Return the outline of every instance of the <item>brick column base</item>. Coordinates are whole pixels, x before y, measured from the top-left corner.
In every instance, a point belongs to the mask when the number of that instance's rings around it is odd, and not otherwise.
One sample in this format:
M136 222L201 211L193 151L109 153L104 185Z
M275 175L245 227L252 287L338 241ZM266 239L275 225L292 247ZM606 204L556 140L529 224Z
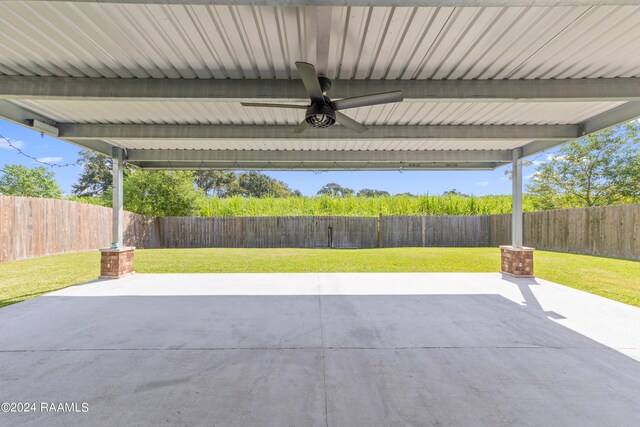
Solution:
M533 262L533 256L534 248L525 247L517 248L510 246L500 246L501 256L501 272L514 277L529 278L534 277Z
M124 247L116 249L101 249L101 268L100 279L118 279L133 273L133 265L134 251L135 247Z

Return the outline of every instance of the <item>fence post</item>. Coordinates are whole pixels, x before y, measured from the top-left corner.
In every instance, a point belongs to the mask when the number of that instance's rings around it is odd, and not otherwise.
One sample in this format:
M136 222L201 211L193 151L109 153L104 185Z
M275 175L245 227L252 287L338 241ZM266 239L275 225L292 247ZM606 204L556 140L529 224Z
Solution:
M381 211L378 216L377 227L377 248L383 247L381 245L381 230L383 218Z

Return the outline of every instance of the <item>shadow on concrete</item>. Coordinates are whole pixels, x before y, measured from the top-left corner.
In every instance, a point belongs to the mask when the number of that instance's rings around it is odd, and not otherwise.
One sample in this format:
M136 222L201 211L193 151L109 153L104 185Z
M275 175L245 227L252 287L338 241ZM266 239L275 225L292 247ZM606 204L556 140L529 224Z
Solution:
M57 414L2 414L1 423L84 424L109 424L126 425L167 423L225 425L363 425L640 425L640 363L548 319L528 288L536 282L517 282L528 305L522 306L498 295L474 295L180 296L125 296L105 297L47 296L0 310L3 333L0 337L0 401L88 402L89 413Z
M539 311L548 317L557 320L565 319L565 317L560 314L553 311L545 311L540 304L531 290L531 286L540 286L539 282L534 278L516 278L506 275L502 275L502 280L515 284L519 289L527 306Z

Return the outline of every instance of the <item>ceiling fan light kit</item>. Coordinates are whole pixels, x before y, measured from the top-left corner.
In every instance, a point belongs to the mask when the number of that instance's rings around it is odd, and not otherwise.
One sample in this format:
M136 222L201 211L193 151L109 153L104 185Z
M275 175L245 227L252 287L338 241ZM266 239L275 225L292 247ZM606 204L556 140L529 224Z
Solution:
M330 100L325 103L313 103L306 111L306 122L313 127L319 128L323 128L328 127L336 123L336 118L335 109L331 107Z
M343 99L334 102L325 94L331 87L331 80L326 76L318 75L313 65L305 62L297 62L295 63L311 102L310 106L306 107L297 105L252 103L241 103L244 107L288 108L297 109L306 108L305 119L294 129L293 133L302 133L307 127L326 128L338 123L358 133L366 132L368 128L355 120L336 110L399 102L403 100L402 91L395 91L361 96Z

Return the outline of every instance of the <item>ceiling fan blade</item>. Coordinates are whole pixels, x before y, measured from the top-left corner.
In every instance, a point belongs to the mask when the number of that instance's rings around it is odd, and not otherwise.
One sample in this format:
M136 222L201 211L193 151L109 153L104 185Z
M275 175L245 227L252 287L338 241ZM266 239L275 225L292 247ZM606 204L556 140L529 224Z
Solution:
M307 106L288 104L277 104L261 103L241 102L241 105L247 107L260 107L281 108L304 109L305 109L309 108Z
M380 93L342 99L333 102L336 110L342 110L347 109L381 104L399 102L403 100L403 96L402 91L394 91L390 92Z
M306 89L311 99L315 101L323 101L324 97L322 89L319 82L317 73L313 65L305 62L295 62L296 66Z
M339 123L344 126L358 133L362 133L368 130L368 128L355 120L349 117L342 113L336 111L336 118Z
M305 119L294 129L293 134L300 134L309 127L309 125L306 121L306 119Z

